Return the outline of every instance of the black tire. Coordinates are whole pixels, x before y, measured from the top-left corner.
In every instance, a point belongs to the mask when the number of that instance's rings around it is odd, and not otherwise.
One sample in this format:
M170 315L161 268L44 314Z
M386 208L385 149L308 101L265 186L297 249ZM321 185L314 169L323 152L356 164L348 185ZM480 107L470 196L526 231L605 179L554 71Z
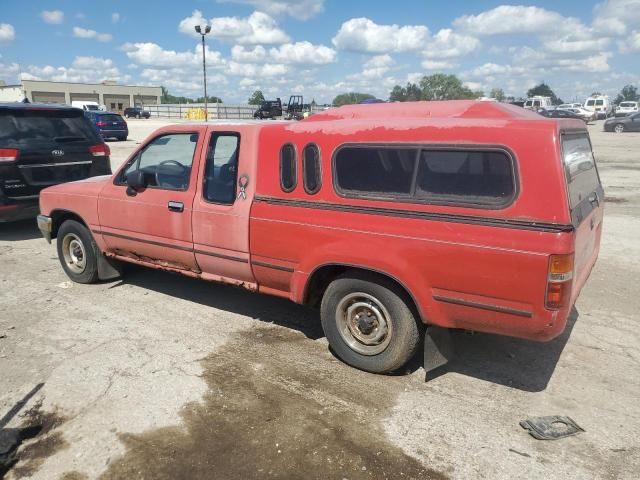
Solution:
M623 133L625 130L625 125L620 123L613 126L613 131L616 133Z
M98 279L97 254L98 248L89 231L84 225L74 220L67 220L59 227L57 235L57 251L60 262L65 272L70 279L77 283L86 284L95 283ZM83 260L78 263L78 259ZM73 250L76 254L72 255ZM72 261L75 257L76 262ZM80 242L75 244L71 242Z
M127 139L127 137L125 136L123 137L118 137L118 140L121 141L126 141Z
M393 283L385 278L374 274L352 271L344 274L333 281L325 291L321 304L321 320L324 332L330 345L337 356L346 363L356 368L373 373L388 373L398 370L408 362L415 354L419 345L423 326L419 323L408 304L405 293ZM376 326L371 333L364 332L357 327L359 335L377 335L381 323L376 315L371 316L367 314L375 311L382 312L383 317L388 313L389 333L379 345L366 345L354 336L345 319L349 315L338 315L339 311L343 312L348 304L353 312L359 312L354 318L374 319ZM369 304L372 308L357 306ZM371 328L371 324L363 326Z

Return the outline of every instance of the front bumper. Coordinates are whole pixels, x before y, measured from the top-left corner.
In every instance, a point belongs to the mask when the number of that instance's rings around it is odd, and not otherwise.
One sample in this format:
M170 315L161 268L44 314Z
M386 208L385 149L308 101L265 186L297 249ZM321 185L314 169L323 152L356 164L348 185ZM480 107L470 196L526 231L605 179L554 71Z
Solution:
M50 217L43 215L37 215L37 225L43 236L47 241L49 243L51 243L52 224L52 220Z

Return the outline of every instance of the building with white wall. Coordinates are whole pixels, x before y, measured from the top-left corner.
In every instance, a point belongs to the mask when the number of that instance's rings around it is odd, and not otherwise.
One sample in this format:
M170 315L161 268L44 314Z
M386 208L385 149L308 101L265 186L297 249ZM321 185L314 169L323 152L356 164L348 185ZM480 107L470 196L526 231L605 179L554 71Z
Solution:
M45 81L33 80L22 80L20 85L0 86L0 101L20 101L26 98L33 103L43 103L70 104L74 101L92 101L105 106L107 110L122 113L124 109L133 106L156 105L161 103L161 87L128 85L120 85L114 82L107 81L95 84Z

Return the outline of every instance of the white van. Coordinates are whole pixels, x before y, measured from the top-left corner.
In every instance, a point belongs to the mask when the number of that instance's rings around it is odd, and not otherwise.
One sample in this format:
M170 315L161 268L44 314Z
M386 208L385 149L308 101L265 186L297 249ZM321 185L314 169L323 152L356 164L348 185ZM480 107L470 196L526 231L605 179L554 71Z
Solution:
M97 102L89 101L72 101L72 107L79 108L85 111L98 111L100 110L100 106Z
M615 112L615 117L621 117L630 115L639 111L639 102L633 101L622 101L618 106Z
M554 108L552 102L551 97L535 96L527 99L523 108L536 111L542 109L548 110Z
M584 107L585 109L596 113L596 119L607 118L613 114L613 106L608 96L600 95L596 95L588 98L585 102Z

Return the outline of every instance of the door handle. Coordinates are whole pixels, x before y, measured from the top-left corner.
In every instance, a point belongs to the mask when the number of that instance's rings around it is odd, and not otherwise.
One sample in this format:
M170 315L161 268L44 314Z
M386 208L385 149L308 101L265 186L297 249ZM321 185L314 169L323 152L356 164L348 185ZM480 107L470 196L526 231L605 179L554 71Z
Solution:
M184 205L182 202L174 201L169 201L168 204L168 210L174 212L178 212L180 213L184 211Z

